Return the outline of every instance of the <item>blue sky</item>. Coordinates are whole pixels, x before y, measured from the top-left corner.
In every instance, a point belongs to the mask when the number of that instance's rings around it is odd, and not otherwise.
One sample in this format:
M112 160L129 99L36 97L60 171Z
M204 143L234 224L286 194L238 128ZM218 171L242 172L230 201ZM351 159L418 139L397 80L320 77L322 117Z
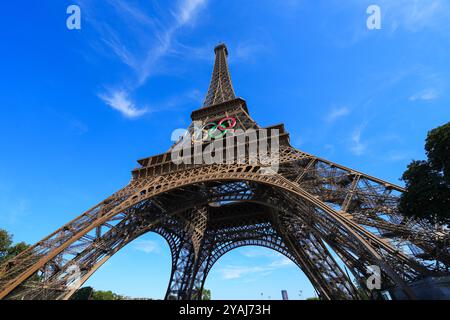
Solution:
M450 117L450 23L450 3L446 0L297 0L226 0L123 1L113 0L46 1L35 2L11 1L2 4L0 24L1 110L0 125L0 226L13 233L17 241L35 242L126 184L137 159L166 151L171 145L170 137L173 129L187 127L191 110L200 108L209 83L213 61L213 47L220 42L226 42L230 53L229 62L236 93L247 101L252 117L264 126L284 122L291 135L291 144L305 151L396 183L411 160L424 158L423 144L428 130L447 122ZM207 283L215 298L265 298L280 299L282 289L287 289L292 299L313 296L313 290L301 272L279 255L265 249L249 247L236 250L223 257L214 268ZM110 289L126 295L161 298L166 290L170 261L168 246L157 235L147 235L130 245L107 263L87 284L100 289ZM368 30L366 8L375 2L382 8L382 30ZM82 30L67 30L66 25L66 9L73 3L81 7Z

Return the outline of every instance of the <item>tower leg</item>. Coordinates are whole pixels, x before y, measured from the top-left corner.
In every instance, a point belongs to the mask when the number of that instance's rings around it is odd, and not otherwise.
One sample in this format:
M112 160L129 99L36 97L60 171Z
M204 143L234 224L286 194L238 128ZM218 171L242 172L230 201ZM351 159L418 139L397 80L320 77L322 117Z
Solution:
M188 293L192 278L193 278L193 273L195 258L193 247L191 243L185 239L181 243L177 255L176 261L173 262L171 276L168 289L165 298L167 300L188 300Z
M208 212L205 206L200 208L196 208L186 214L186 220L185 235L180 243L176 258L173 262L171 276L168 289L165 298L167 300L182 300L201 299L202 283L203 278L202 275L204 255L202 254L204 241L204 234L207 226L208 218Z
M315 287L322 299L331 300L350 300L358 298L357 291L351 281L344 273L330 253L323 244L320 239L317 239L312 233L299 237L295 237L288 235L284 236L285 241L295 257L298 261L302 269Z

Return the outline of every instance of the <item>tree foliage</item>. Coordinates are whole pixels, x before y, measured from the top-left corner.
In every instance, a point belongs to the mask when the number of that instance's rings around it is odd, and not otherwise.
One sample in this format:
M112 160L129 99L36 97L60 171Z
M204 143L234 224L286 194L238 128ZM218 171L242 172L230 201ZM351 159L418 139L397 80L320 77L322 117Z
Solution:
M0 264L10 259L29 248L29 247L30 246L23 242L18 243L13 245L12 237L13 236L6 231L7 230L0 229Z
M441 174L448 187L450 183L450 122L446 124L431 131L430 131L427 138L425 147L428 158L429 166L435 171Z
M202 295L202 300L211 300L212 295L211 294L211 290L207 289L204 289Z
M71 300L92 300L93 292L94 294L94 289L91 287L85 287L76 291L74 295L71 298Z
M211 290L205 289L203 289L201 300L211 300ZM197 288L192 295L192 299L195 300L197 300L198 293L200 290L201 289Z
M125 300L153 300L148 298L133 298L126 296L121 295L114 293L111 291L107 291L95 290L91 287L83 287L75 292L75 293L71 298L71 300L101 300L106 301L106 300L110 301Z
M408 167L402 177L406 185L406 192L401 196L400 203L400 210L404 215L422 219L426 219L432 223L442 223L448 225L450 224L450 122L445 125L430 131L426 140L425 148L428 160L426 161L413 161Z
M100 291L94 290L94 291L92 295L92 300L126 300L128 299L124 296L116 294L111 291Z
M8 253L8 251L12 243L12 238L10 234L9 234L4 230L0 229L0 263L4 260Z

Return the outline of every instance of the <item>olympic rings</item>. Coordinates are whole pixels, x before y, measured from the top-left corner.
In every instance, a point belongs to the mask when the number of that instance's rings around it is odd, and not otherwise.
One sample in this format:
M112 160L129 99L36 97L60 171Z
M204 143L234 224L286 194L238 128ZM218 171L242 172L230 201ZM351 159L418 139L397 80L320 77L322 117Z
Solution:
M225 131L234 128L236 126L237 120L234 118L230 117L226 117L219 121L218 126L221 131ZM228 127L223 128L223 126L222 126L224 122L228 122Z
M191 139L193 143L198 143L203 141L204 140L204 136L205 132L203 128L201 128L194 126L193 133ZM186 134L189 134L189 132L186 132Z
M194 125L192 137L191 139L193 143L198 143L203 142L209 138L214 139L219 139L226 135L228 132L236 126L237 122L236 118L230 117L226 117L222 119L217 123L213 122L207 124L200 128Z
M223 137L228 131L229 130L223 130L217 125L213 126L208 132L208 136L212 139L218 139ZM218 128L220 132L221 131L218 135L214 135L212 132L216 131Z

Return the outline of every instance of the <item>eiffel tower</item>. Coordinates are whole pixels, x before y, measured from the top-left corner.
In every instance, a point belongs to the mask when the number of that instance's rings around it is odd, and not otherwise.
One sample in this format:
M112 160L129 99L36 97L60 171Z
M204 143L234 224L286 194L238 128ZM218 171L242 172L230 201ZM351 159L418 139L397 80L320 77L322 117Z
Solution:
M228 51L224 43L215 47L215 64L208 92L202 108L192 112L192 124L188 130L195 136L195 123L216 124L213 129L222 135L230 128L246 130L279 130L278 170L267 173L261 171L263 166L260 160L222 163L175 163L172 158L174 146L166 153L139 160L139 167L132 171L132 178L128 185L40 241L0 267L0 299L68 299L111 257L129 243L148 232L155 232L165 238L171 248L172 268L166 299L180 300L201 299L205 281L211 269L221 256L236 248L249 245L267 247L282 254L294 262L308 278L321 299L361 299L365 296L374 297L366 284L374 274L374 266L380 267L380 290L401 292L404 297L411 299L417 297L412 285L423 278L449 276L450 254L450 236L447 227L405 217L398 210L399 197L404 190L393 184L296 149L289 144L289 135L283 124L261 128L251 117L245 100L235 96L227 63ZM245 140L243 146L248 149L250 141ZM203 148L209 141L201 141Z

